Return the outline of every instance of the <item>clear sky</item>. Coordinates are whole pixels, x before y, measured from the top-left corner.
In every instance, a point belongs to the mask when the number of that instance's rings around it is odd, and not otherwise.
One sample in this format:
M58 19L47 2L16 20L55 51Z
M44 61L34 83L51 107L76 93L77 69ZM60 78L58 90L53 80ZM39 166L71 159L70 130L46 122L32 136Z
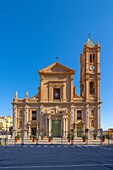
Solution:
M11 103L13 100L16 89L18 92L20 98L24 98L27 89L30 97L34 96L37 92L39 85L39 81L38 70L48 66L56 61L55 59L57 55L61 63L76 70L75 81L75 85L77 88L77 93L80 93L79 83L80 79L80 55L83 49L84 45L88 37L88 33L90 33L92 38L95 43L100 42L102 48L101 53L101 99L103 103L101 111L101 117L102 127L106 129L113 126L113 0L41 0L5 0L0 2L0 115L12 115L12 107Z

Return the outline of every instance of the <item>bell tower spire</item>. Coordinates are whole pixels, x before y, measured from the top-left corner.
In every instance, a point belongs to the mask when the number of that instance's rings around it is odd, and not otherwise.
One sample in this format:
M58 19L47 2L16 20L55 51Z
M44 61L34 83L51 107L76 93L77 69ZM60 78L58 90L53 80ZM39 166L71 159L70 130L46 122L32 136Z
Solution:
M100 52L101 48L99 43L95 44L91 37L88 37L88 39L84 46L84 48L80 58L80 94L83 99L83 100L85 103L86 110L85 113L87 122L89 122L88 128L94 127L97 131L98 130L101 128L100 117L100 113L101 103L102 103L100 99L100 74L101 76L100 67Z
M85 45L84 44L84 49L82 55L81 53L80 62L81 67L80 78L80 93L82 98L83 96L84 101L92 101L99 102L100 100L100 74L101 76L100 69L100 50L101 48L99 43L97 44L95 44L93 40L92 40L90 36L89 36L87 41Z

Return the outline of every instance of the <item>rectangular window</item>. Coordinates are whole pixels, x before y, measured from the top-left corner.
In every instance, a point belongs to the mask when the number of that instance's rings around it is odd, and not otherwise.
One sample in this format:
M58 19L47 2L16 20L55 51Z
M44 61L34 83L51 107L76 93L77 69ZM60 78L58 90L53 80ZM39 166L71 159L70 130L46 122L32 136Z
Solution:
M36 120L36 111L32 111L32 120Z
M94 54L90 54L90 63L94 63L95 61L95 55Z
M81 110L77 110L77 120L82 120L82 111Z
M54 88L53 95L54 100L60 100L60 88Z
M90 82L90 94L95 94L94 82Z
M95 55L93 53L93 64L95 61Z
M92 55L90 53L90 63L92 63Z
M20 128L22 128L22 121L20 121Z

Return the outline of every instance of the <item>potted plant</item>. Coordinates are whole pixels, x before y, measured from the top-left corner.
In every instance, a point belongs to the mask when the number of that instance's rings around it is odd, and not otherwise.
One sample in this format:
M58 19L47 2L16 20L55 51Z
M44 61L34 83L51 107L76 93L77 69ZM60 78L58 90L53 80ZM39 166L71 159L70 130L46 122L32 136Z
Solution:
M41 136L42 141L46 135L44 132Z
M85 135L82 136L83 142L86 142L87 136Z
M52 140L52 136L49 136L48 138L50 143Z
M35 142L36 142L36 136L34 134L33 137L32 141Z
M15 136L16 142L18 142L20 141L20 135L18 133L16 137Z
M106 142L105 141L106 136L104 135L102 135L102 142Z
M95 133L93 134L94 140L96 140L97 135Z
M34 139L33 138L33 135L30 135L30 140Z
M70 134L69 133L67 137L68 141L69 142L74 139L74 135Z

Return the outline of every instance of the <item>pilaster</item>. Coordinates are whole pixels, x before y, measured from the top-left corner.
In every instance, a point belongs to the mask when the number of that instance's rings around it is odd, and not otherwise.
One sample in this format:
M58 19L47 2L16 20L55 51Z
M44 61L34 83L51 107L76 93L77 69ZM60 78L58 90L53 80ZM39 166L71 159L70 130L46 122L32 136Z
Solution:
M28 135L28 133L27 135L28 129L28 106L26 104L24 111L24 138L29 136Z
M74 108L75 107L71 106L70 117L70 129L73 129L74 121Z
M14 138L17 134L17 105L14 105L13 108L13 136Z
M43 105L41 105L40 108L40 136L42 134L43 130Z

